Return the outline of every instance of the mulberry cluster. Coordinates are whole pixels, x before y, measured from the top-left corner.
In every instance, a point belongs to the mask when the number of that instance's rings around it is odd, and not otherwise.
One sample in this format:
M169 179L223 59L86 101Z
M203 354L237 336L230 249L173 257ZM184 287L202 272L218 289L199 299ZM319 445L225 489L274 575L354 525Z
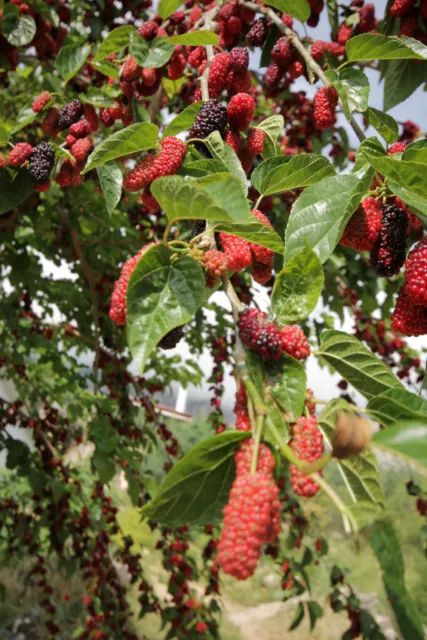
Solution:
M228 120L226 108L215 100L211 100L203 105L198 114L190 131L190 138L196 138L203 139L207 137L215 131L219 131L223 137Z
M417 243L409 255L405 262L405 280L406 282L405 289L408 296L414 305L418 305L427 306L427 237L420 242Z
M309 418L303 417L298 418L292 429L292 437L290 442L290 446L295 454L300 460L311 463L319 459L323 453L323 439L315 416L310 416ZM319 491L319 485L312 480L309 476L305 475L294 465L290 464L291 481L294 492L299 496L308 498L313 496Z
M372 247L370 257L371 265L378 275L389 277L398 273L403 265L405 260L408 240L408 233L409 221L407 213L401 208L394 205L388 205L383 208L383 213L381 229L375 242Z
M213 249L206 252L203 257L203 266L205 270L206 286L210 288L216 286L222 277L227 274L229 262L226 254L215 249Z
M141 248L139 252L134 256L128 259L123 265L119 279L115 283L111 299L111 304L109 314L110 319L117 325L126 325L126 298L129 279L143 254L149 247L154 246L155 243L150 243Z
M324 86L317 91L314 98L314 118L317 129L321 130L325 130L331 127L335 122L335 110L338 103L338 94L335 88L331 86Z
M382 211L378 202L372 197L368 197L361 204L348 222L340 241L341 245L346 246L358 251L371 251L381 229L382 217Z
M242 312L239 317L238 325L241 341L252 351L260 356L265 360L275 360L279 358L282 352L280 331L274 323L267 320L266 314L260 310L251 308Z
M57 124L58 129L62 131L69 128L73 123L77 122L83 113L83 105L78 99L74 99L74 100L64 106L59 113Z
M47 183L49 179L50 173L53 167L55 159L55 153L53 148L46 142L42 142L36 146L30 158L29 172L33 182L38 185L43 185Z
M310 354L310 345L301 327L294 325L289 325L282 328L280 332L281 342L281 347L285 353L299 360L306 359Z
M273 542L277 537L280 531L280 514L281 506L278 496L279 491L274 481L272 474L275 463L272 453L264 444L260 446L257 470L254 474L250 474L250 467L252 455L252 440L244 442L236 454L236 478L231 489L228 503L224 509L224 518L223 527L219 541L216 562L225 572L240 580L246 580L253 574L258 564L263 545Z
M175 174L180 167L184 159L186 152L186 145L180 140L173 136L164 138L161 143L161 151L156 155L146 155L127 176L124 182L124 186L127 190L132 192L137 191L150 184L159 177Z
M398 141L391 145L388 151L387 155L390 156L396 153L403 153L405 150L407 145L403 142Z

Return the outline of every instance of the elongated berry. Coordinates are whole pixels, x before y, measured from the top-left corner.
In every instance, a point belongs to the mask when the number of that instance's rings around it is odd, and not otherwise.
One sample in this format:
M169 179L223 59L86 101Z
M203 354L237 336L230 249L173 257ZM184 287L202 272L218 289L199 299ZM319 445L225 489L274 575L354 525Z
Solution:
M129 279L131 275L138 263L141 257L147 249L156 243L150 243L141 248L139 252L134 256L128 259L123 265L119 279L115 283L111 299L111 304L109 314L110 319L117 325L126 325L126 298Z
M405 262L405 282L406 280L405 290L408 297L415 305L420 305L427 306L427 238L416 244L408 256Z
M292 429L292 437L290 442L290 446L297 457L301 460L308 463L314 462L322 456L323 452L323 440L315 415L308 418L304 417L298 418ZM295 465L290 464L291 481L294 492L299 496L308 498L314 496L319 489L319 485L308 476L303 474Z
M383 208L383 213L381 229L375 242L371 250L370 259L373 268L379 275L389 277L398 273L403 265L405 260L408 240L408 234L409 220L406 212L395 205L388 205Z
M299 360L307 358L310 354L310 345L301 327L294 325L289 325L282 328L280 332L281 340L281 345L284 352L293 357Z
M368 197L361 204L348 222L340 241L341 245L349 247L358 251L370 251L381 229L382 215L382 211L378 202L372 197Z
M391 326L392 330L400 333L406 336L418 336L427 334L427 308L421 305L415 305L406 292L406 286L403 286L399 291L396 302L396 305L391 318Z
M259 355L265 360L274 360L279 358L282 352L280 331L275 324L267 320L266 314L259 310L250 308L242 312L239 317L238 325L240 337L242 341L250 350Z

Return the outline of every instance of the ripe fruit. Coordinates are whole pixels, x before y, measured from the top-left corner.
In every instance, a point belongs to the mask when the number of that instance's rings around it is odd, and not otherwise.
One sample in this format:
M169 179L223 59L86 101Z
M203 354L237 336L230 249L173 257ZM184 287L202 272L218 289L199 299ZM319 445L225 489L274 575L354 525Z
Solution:
M115 283L111 299L111 304L109 314L110 319L117 325L126 325L126 298L128 282L131 275L138 263L140 258L149 247L154 246L155 243L150 243L141 248L139 252L134 256L128 259L123 265L120 276Z
M387 155L390 156L396 153L403 153L405 150L407 145L403 142L398 141L391 145L388 151Z
M236 47L231 50L230 55L230 60L231 70L239 72L243 72L247 70L249 65L249 52L247 48Z
M76 141L71 147L71 154L75 157L77 161L85 161L92 147L91 141L87 138L83 138Z
M287 67L291 61L293 53L292 48L288 39L286 36L284 36L278 39L271 52L271 60L276 63L280 67Z
M402 17L409 13L412 8L413 8L414 4L414 0L394 0L394 2L390 8L390 14L394 17Z
M266 360L274 360L279 358L282 352L280 334L278 327L273 323L268 321L265 313L257 309L250 308L242 312L239 317L238 326L241 340L250 350L259 355Z
M250 128L248 134L246 141L246 147L248 150L248 152L254 156L261 154L263 152L264 148L265 133L262 129Z
M268 31L267 27L267 23L264 18L260 18L253 22L247 34L246 38L248 43L254 47L258 47L262 45L267 36Z
M237 450L235 455L236 471L237 475L241 475L250 472L253 450L253 441L251 437L242 441ZM261 442L259 448L257 466L257 471L260 471L268 475L272 474L275 467L275 459L269 447Z
M255 101L248 93L238 93L232 97L228 105L228 119L231 128L236 131L242 131L248 128L248 127L251 122L254 115L256 106Z
M227 144L234 150L237 155L241 149L241 138L239 133L231 130L229 130L225 135L224 139Z
M222 91L225 85L230 67L230 53L219 53L213 59L209 71L208 85L209 91L209 96L212 98L216 98Z
M414 305L420 305L427 306L427 237L415 245L405 262L405 279L406 283L405 288L406 293Z
M391 318L391 326L392 330L400 333L406 336L418 336L427 334L427 309L423 306L414 304L406 291L406 286L403 286L399 291L396 302L396 305Z
M298 418L292 429L292 437L289 444L295 454L300 460L311 463L320 458L323 453L323 442L322 435L318 427L316 416L310 416L309 418L303 417ZM309 476L305 475L294 465L290 464L291 481L294 492L301 497L311 497L315 495L319 489L319 485L312 480Z
M32 180L38 185L42 185L48 182L50 174L54 164L55 158L55 150L46 142L42 142L36 146L30 158L29 171Z
M270 268L270 272L273 266L274 253L271 249L254 243L250 243L250 247L253 257L254 261ZM256 209L252 209L252 213L256 218L267 226L271 228L272 225L268 218L260 211Z
M204 104L198 114L190 131L190 138L195 138L204 139L211 133L218 130L223 137L227 123L227 109L215 100L211 100Z
M161 151L156 155L148 155L142 158L126 177L124 181L124 188L132 192L140 190L147 185L149 185L156 179L160 177L175 174L180 167L184 159L186 152L186 145L180 140L173 136L164 138L161 142Z
M314 98L314 118L317 129L326 130L334 124L335 120L335 109L338 103L338 94L335 88L331 86L324 86L317 91Z
M175 348L182 338L184 334L185 325L182 325L175 328L170 331L159 341L158 345L162 350L167 350Z
M32 155L34 148L28 143L23 142L21 143L17 143L10 152L8 158L8 164L11 166L22 166L28 159Z
M284 352L293 357L299 360L309 357L310 353L310 345L301 327L294 325L289 325L282 328L280 332L281 346Z
M388 205L383 208L382 226L377 238L372 248L370 257L371 265L378 275L389 277L399 272L405 260L408 238L408 232L409 220L405 211L395 205Z
M59 114L57 125L60 130L64 130L68 128L80 118L83 113L83 106L78 99L74 99L69 103L64 106L61 110Z
M364 200L350 219L344 231L340 241L340 245L349 247L358 251L370 251L381 229L382 213L379 203L373 197L369 197Z
M32 106L32 110L37 113L43 110L48 103L50 102L51 98L51 94L47 91L43 91L42 93L33 100Z

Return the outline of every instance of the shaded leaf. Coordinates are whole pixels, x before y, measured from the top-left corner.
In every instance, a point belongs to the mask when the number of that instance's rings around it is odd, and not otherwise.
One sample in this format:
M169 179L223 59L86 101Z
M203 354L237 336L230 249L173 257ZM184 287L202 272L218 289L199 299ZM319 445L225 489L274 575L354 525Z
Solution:
M88 44L84 45L78 44L71 44L63 47L59 52L55 60L55 67L59 74L66 83L77 73L86 61L92 47Z
M0 169L0 191L1 195L0 204L0 214L3 214L17 207L28 199L34 189L34 185L27 170L21 169L14 177L5 169Z
M335 86L340 96L343 106L344 113L348 119L354 111L363 112L368 108L368 104L370 89L369 81L366 75L359 69L348 68L341 71L339 75L339 80L335 82Z
M293 206L286 230L285 237L285 264L307 244L314 250L322 263L329 258L340 239L344 229L349 219L370 187L374 173L372 168L363 167L359 172L349 175L340 175L326 178L319 182L306 188Z
M177 175L160 178L152 183L151 191L170 220L189 219L203 219L215 221L236 222L247 223L250 218L249 208L241 184L237 178L226 173L218 173L191 181L181 176Z
M307 380L304 367L301 362L287 355L282 355L278 360L269 362L269 366L265 373L265 383L272 397L282 411L290 415L290 419L294 420L301 416L304 407L305 393Z
M199 101L188 106L177 115L173 119L166 127L162 137L174 136L181 132L191 128L200 110L203 105L203 101Z
M127 331L129 348L138 368L142 372L148 358L157 344L169 331L190 321L204 300L205 280L200 264L192 258L185 256L171 263L171 251L164 245L157 245L146 250L133 272L129 281L127 292Z
M111 215L119 202L121 197L123 178L122 170L114 163L107 163L97 168L97 171L104 196L108 213Z
M321 606L316 602L311 600L307 602L307 607L309 615L310 621L310 630L312 631L314 628L318 619L320 619L323 615L323 610Z
M107 454L97 450L96 450L92 457L92 462L98 474L100 480L104 485L111 481L115 474L116 470L114 460Z
M302 154L291 158L288 162L279 164L263 177L259 190L262 195L270 195L317 183L321 180L336 173L330 162L323 156L312 154ZM270 162L277 159L274 158L264 162Z
M129 46L131 33L135 33L135 28L130 25L123 25L113 29L102 42L94 58L94 62L99 62L103 60L113 53L115 53Z
M142 122L134 124L118 131L102 141L94 150L90 155L84 170L82 172L83 174L100 165L120 157L156 147L158 132L158 127L151 123Z
M368 399L392 388L398 387L402 388L402 384L389 368L360 341L355 337L341 331L327 330L322 333L320 349L318 355L323 357L343 378Z
M212 31L208 30L199 30L195 31L186 33L179 35L175 35L167 39L167 42L175 44L179 44L189 46L196 46L217 45L219 41L218 35Z
M289 628L289 632L294 630L300 625L304 618L305 612L305 610L303 605L300 601L300 603L298 603L296 611L293 619Z
M398 125L394 118L379 110L372 108L368 108L364 113L365 118L367 119L370 125L374 127L387 143L391 144L397 140L399 133Z
M136 32L132 34L130 45L130 54L133 55L140 66L148 68L157 68L161 67L169 61L175 49L175 45L163 38L156 38L151 42L149 43L141 36Z
M396 420L394 425L377 432L374 436L373 440L374 444L392 451L426 468L427 468L427 429L426 418L424 417L423 421L407 420Z
M229 431L206 439L197 445L175 464L164 479L154 500L142 509L142 515L153 521L170 526L178 526L192 524L206 524L218 522L222 517L222 510L228 500L229 492L235 476L235 468L234 455L238 444L249 435L245 432Z
M414 64L413 60L393 60L388 63L385 74L384 89L384 110L387 111L410 97L417 88L426 80L427 72L427 62Z
M94 88L89 88L88 92L80 94L79 98L82 102L90 104L97 107L102 107L107 108L116 106L115 100L104 93Z
M427 139L420 139L408 144L403 153L402 158L403 161L410 161L422 163L427 163Z
M276 278L272 294L272 308L279 322L283 324L296 323L306 318L315 307L323 287L324 281L324 275L322 266L317 256L309 247L305 247L290 260Z

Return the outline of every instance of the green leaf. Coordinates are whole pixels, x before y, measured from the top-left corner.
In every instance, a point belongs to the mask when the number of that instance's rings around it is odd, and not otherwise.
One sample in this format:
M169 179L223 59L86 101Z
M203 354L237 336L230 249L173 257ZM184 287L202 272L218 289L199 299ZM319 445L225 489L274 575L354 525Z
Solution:
M329 161L324 157L320 155L310 154L302 154L292 157L288 162L282 163L271 170L262 180L259 191L263 195L270 195L309 185L314 184L327 177L336 174L335 170ZM273 158L264 162L270 162L277 159Z
M265 178L272 170L276 168L284 165L292 160L292 156L277 156L275 157L269 158L261 162L254 170L251 175L251 180L252 184L257 191L261 193L261 186Z
M170 99L174 97L180 90L183 85L186 84L187 80L186 76L184 75L176 80L171 80L165 77L162 78L162 85L168 98Z
M301 623L304 619L305 611L303 604L301 602L299 603L298 603L296 611L294 617L288 630L291 631L295 630Z
M340 71L339 80L335 82L335 86L340 96L343 106L344 113L348 119L354 111L363 112L368 108L369 95L370 91L370 85L367 76L361 70L349 68Z
M294 17L300 21L305 22L309 18L311 11L309 3L305 0L266 0L264 4L274 7L280 11L288 14Z
M173 13L183 4L182 0L160 0L157 10L162 20L165 20Z
M366 33L350 38L346 44L347 59L351 62L363 60L385 60L408 59L422 59L427 60L427 47L423 45L420 41L404 36L394 36L388 37L380 34Z
M389 427L403 421L425 421L427 417L427 400L410 392L405 389L388 390L379 395L372 398L368 404L368 408L372 415L385 427Z
M111 216L121 197L122 190L123 176L121 169L115 163L107 163L98 167L97 171L101 186L104 196L108 214Z
M181 176L177 175L160 178L152 183L151 192L167 215L170 221L184 219L202 219L215 221L236 222L247 223L250 218L249 208L241 184L238 179L228 173L218 173L191 181Z
M264 131L266 135L265 137L264 146L263 157L268 157L277 155L276 153L275 146L283 130L284 124L284 119L282 115L274 115L262 121L256 128Z
M405 572L404 561L398 537L390 521L384 519L374 523L363 531L378 560L381 569L383 582L388 601L393 610L402 638L407 638L413 640L423 640L424 634L422 623L415 605L407 591L405 583Z
M326 0L328 17L330 25L332 32L332 37L335 41L337 35L339 26L338 5L337 0Z
M305 370L303 364L299 361L287 355L282 355L278 360L270 362L268 368L265 372L265 382L270 391L272 397L282 412L287 413L290 420L294 420L301 416L304 407L305 393L307 380Z
M399 133L398 125L394 118L379 110L372 108L368 108L364 113L365 118L367 119L370 125L374 127L387 143L391 144L397 140Z
M216 160L210 159L205 159L199 160L185 164L180 171L180 175L195 177L203 177L211 174L218 173L224 173L224 166L222 162Z
M17 47L29 44L33 39L36 33L36 24L33 18L29 15L21 14L17 6L9 2L4 8L2 16L1 28L2 32L9 44Z
M58 14L53 7L49 6L44 0L31 0L31 5L35 10L38 14L45 18L51 23L54 28L58 28L60 22Z
M310 620L310 630L312 631L314 628L318 619L320 619L323 615L323 610L321 606L315 601L310 601L306 602Z
M21 109L16 119L13 127L10 133L10 137L16 133L24 128L29 124L30 124L36 120L38 116L38 114L34 112L30 106L26 106Z
M112 30L102 42L94 58L94 62L100 62L110 55L119 51L129 46L131 33L135 33L135 28L130 25L122 25Z
M29 448L23 441L16 439L8 438L6 442L7 455L6 464L6 469L14 469L19 466L28 464L28 460L30 452Z
M78 44L71 44L63 47L59 52L55 60L55 67L59 74L66 83L77 73L86 61L92 47L88 44L84 45Z
M171 263L172 252L164 245L157 245L146 250L133 272L129 281L127 292L127 330L129 347L138 369L142 372L148 358L159 341L172 329L185 324L191 320L204 299L205 282L203 272L198 262L189 257L185 256Z
M427 163L427 139L420 139L422 140L417 140L407 145L407 146L403 153L402 158L403 161L410 161L422 163Z
M200 525L218 522L222 517L222 510L228 500L229 494L235 475L234 454L239 443L248 436L247 432L229 431L206 439L197 445L175 464L164 479L154 500L142 509L142 515L147 517L151 520L169 526L179 526L191 524L196 524Z
M186 130L190 128L193 124L198 113L203 105L203 101L199 101L188 106L175 117L173 119L166 127L163 134L162 138L169 136L174 136L181 132Z
M115 474L116 469L115 464L108 454L103 453L100 451L96 450L92 457L92 461L95 468L98 474L100 480L103 484L107 484L111 481Z
M104 93L92 87L90 87L87 93L80 94L79 98L82 102L90 104L97 107L102 107L106 108L111 107L115 107L116 104L113 98L110 97Z
M219 41L218 35L212 31L208 30L202 30L196 31L173 36L167 39L167 42L177 45L179 44L187 46L196 46L217 45Z
M5 213L17 207L28 199L34 189L34 184L31 179L27 170L21 169L14 177L5 169L0 169L0 191L1 195L0 204L0 215Z
M151 122L150 116L148 112L140 101L133 98L132 101L132 108L133 118L135 123L144 122Z
M380 471L377 459L372 449L367 449L361 454L345 459L336 462L343 478L347 489L353 502L359 504L359 509L371 509L366 505L373 505L375 515L384 507L384 495L381 482ZM351 411L352 407L343 399L337 398L328 403L319 416L319 427L323 434L326 441L331 445L336 424L336 420L338 411Z
M384 87L384 110L387 111L410 97L417 88L426 80L427 72L427 62L419 62L415 64L412 60L395 60L389 62L386 67Z
M158 132L158 127L151 123L142 122L131 125L114 133L100 143L89 156L85 169L82 172L83 174L100 165L120 157L156 147Z
M306 246L290 260L276 278L272 294L272 308L279 322L283 324L295 323L304 319L312 312L316 305L324 284L324 275L322 265L313 250Z
M385 364L356 338L344 332L332 330L322 332L320 349L318 355L323 357L338 373L368 399L380 394L389 389L403 386L399 380Z
M135 58L140 66L148 68L160 68L168 62L175 50L175 45L163 38L155 38L150 44L141 36L135 32L132 36L130 44L130 52Z
M349 219L368 190L373 178L374 173L371 168L364 167L359 172L349 175L340 175L326 178L319 182L306 188L293 206L286 230L285 237L285 264L307 244L314 250L322 263L329 258L336 246Z
M283 241L274 229L265 224L256 218L255 220L247 223L232 223L222 222L216 223L213 230L216 232L223 232L232 234L243 238L253 243L266 247L279 254L283 254L284 250Z
M427 468L427 427L425 417L422 421L407 420L398 421L392 426L377 432L374 436L373 440L374 444L392 451L426 468Z
M91 64L102 74L108 77L111 77L115 79L119 79L119 70L116 65L112 62L107 60L103 60L97 62L91 61Z
M247 183L247 178L237 155L233 149L226 143L224 141L218 131L214 131L207 138L203 140L210 152L213 158L222 162L226 170L237 178L238 178L246 194L248 190Z

